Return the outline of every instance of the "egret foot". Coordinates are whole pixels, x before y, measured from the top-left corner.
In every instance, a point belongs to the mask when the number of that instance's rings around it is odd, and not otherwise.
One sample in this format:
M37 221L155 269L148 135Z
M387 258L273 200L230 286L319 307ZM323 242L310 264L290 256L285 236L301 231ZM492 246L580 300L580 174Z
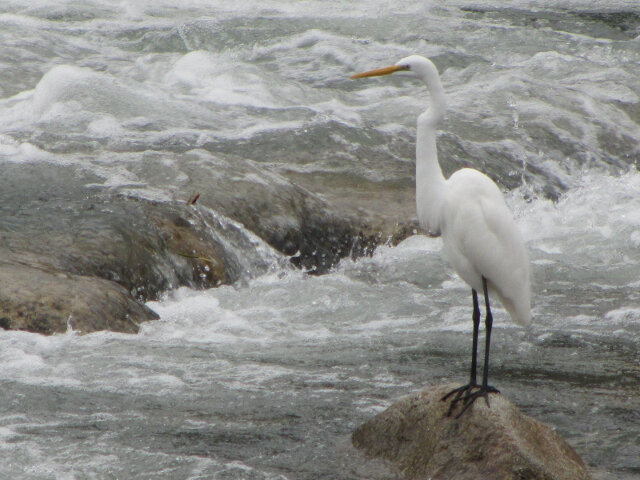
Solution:
M452 399L447 412L447 416L451 416L452 413L458 402L462 401L463 407L461 411L455 416L456 419L460 417L474 402L477 398L481 397L485 398L487 406L490 407L489 399L488 397L489 393L500 393L499 390L492 386L480 386L476 384L469 384L459 387L446 394L441 400L444 401L452 395L455 394L454 398Z
M459 401L464 397L471 395L473 391L473 389L480 388L478 384L472 383L453 389L440 399L441 401L445 401L451 396L455 394L454 398L451 401L449 408L447 412L447 416L451 416L453 410L458 401Z

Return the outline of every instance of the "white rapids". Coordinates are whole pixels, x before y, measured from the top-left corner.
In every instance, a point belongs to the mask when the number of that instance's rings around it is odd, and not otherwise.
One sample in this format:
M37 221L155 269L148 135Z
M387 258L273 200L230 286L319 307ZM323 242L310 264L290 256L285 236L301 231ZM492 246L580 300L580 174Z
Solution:
M555 427L588 463L597 479L630 480L640 474L640 196L640 15L635 2L616 1L594 8L593 2L532 0L471 2L334 2L271 0L264 2L141 1L125 2L10 0L0 7L0 166L69 168L93 174L97 187L160 201L170 200L189 182L189 164L201 156L227 163L242 157L281 175L314 176L384 185L412 181L414 120L429 98L414 99L415 86L403 80L354 85L347 76L416 52L431 57L440 69L451 107L438 138L445 171L450 172L471 158L503 187L527 243L532 262L533 326L527 331L507 321L507 314L496 305L492 354L492 382L527 413ZM345 471L335 451L357 425L404 394L441 381L465 381L470 347L471 309L469 290L440 256L441 241L416 234L394 247L382 246L370 257L343 261L328 274L314 277L275 260L267 273L250 272L239 283L202 292L180 288L147 305L161 315L134 336L103 332L80 336L73 332L47 337L21 332L0 332L0 477L27 479L358 479L357 473ZM255 239L252 255L278 256Z

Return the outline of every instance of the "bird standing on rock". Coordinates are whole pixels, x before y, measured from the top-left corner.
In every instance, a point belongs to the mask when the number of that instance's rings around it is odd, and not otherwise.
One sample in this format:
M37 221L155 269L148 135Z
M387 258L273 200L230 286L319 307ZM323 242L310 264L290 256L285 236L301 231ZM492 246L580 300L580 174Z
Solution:
M490 307L489 294L495 294L517 324L528 326L530 322L530 284L528 255L521 235L499 188L490 178L475 169L463 168L445 179L438 161L436 142L436 129L446 112L446 99L437 68L429 59L414 54L401 60L392 66L369 71L351 76L354 79L403 72L419 79L425 83L430 94L430 107L418 117L416 147L416 197L418 218L421 226L432 235L442 235L444 254L457 273L472 289L473 315L473 336L471 370L469 383L448 393L442 400L453 396L448 412L449 416L460 401L464 405L457 418L478 398L483 397L489 406L488 394L500 392L488 384L488 374L491 332L493 320ZM477 291L483 291L486 311L484 365L482 383L478 385L476 375L480 312Z

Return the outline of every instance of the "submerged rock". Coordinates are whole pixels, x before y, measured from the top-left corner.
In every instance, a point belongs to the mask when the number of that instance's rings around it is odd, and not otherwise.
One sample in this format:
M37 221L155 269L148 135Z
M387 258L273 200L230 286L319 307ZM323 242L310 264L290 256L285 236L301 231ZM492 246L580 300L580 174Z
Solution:
M222 245L215 229L222 228L216 220L183 203L153 202L85 186L93 178L65 168L57 168L54 176L46 171L46 165L14 166L9 164L0 180L0 327L7 329L16 329L48 334L62 332L70 328L82 332L105 330L135 333L140 322L158 317L142 303L157 298L163 292L182 285L205 288L233 281L238 275L227 247Z
M323 273L345 256L363 256L390 237L380 229L345 214L340 214L325 200L277 175L262 171L250 161L214 164L211 155L200 156L193 153L187 162L190 184L185 189L201 193L196 205L188 205L185 198L174 201L154 201L136 196L130 192L102 187L96 174L70 167L46 164L6 165L0 183L0 326L6 329L20 329L43 333L64 332L69 327L84 332L106 329L136 333L138 323L155 317L142 305L145 301L158 299L162 293L178 287L207 288L233 283L247 276L264 272L284 258L276 250L290 257L291 263L310 272ZM410 230L399 228L398 240L407 235Z
M312 273L324 273L345 257L356 258L371 253L380 243L401 241L416 227L411 221L415 214L413 185L402 190L405 195L391 198L380 186L369 186L369 191L357 193L354 184L335 193L337 187L332 185L331 189L320 183L310 183L307 177L294 176L293 180L271 171L260 163L246 159L227 156L223 159L204 150L194 150L181 155L182 169L188 178L188 191L200 192L198 205L205 206L238 222L283 254L291 257L291 264ZM365 203L364 196L368 203L376 202L367 212L360 208ZM406 190L410 190L410 199L406 199ZM392 209L388 205L398 206Z
M131 297L125 289L114 282L94 277L66 274L58 271L30 266L0 263L0 327L5 329L22 330L45 334L62 333L70 330L82 332L105 330L128 333L137 333L140 322L159 318L155 313Z
M353 445L370 457L387 460L404 479L461 480L586 480L591 478L579 456L557 433L542 423L525 415L503 396L498 394L490 395L490 409L481 398L459 418L446 416L449 403L440 399L456 385L445 385L407 396L357 429L352 436Z
M82 205L69 201L61 211L49 204L53 210L29 223L26 213L17 211L26 220L21 229L8 229L0 234L0 327L47 334L63 332L70 328L85 333L100 330L136 333L140 322L158 317L142 303L147 300L157 298L162 292L181 285L199 288L215 286L230 281L232 274L225 267L223 249L214 237L215 230L210 228L202 216L186 207L120 198L101 198Z

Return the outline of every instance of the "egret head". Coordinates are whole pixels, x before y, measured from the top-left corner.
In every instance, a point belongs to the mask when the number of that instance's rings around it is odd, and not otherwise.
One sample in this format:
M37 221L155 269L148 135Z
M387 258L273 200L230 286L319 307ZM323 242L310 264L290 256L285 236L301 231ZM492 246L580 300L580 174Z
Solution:
M428 59L422 56L416 55L411 55L400 60L394 65L373 70L368 71L350 76L351 79L355 79L376 76L388 75L397 72L404 72L412 76L420 78L427 78L435 73L437 76L437 70L434 64Z

